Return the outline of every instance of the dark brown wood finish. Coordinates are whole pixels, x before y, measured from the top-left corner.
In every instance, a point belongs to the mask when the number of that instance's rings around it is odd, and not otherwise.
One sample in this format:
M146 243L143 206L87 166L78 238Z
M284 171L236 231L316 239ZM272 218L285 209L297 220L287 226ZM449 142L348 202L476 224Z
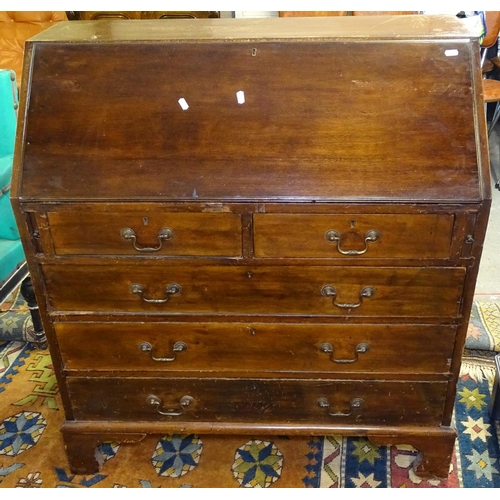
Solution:
M219 420L276 423L282 422L295 423L303 422L335 425L336 421L345 424L377 424L382 419L388 424L439 424L444 403L447 384L443 382L423 382L405 381L391 382L302 380L214 379L185 378L181 379L97 378L78 378L68 377L68 385L76 418L82 420L106 419L136 421L173 421ZM181 400L186 396L194 399L183 410ZM330 407L322 407L318 401L321 397L326 399ZM147 396L155 396L160 404L152 404ZM363 399L358 408L353 400L357 399ZM177 414L163 415L159 412Z
M221 256L236 257L242 255L241 217L236 214L228 213L173 213L166 212L137 210L133 212L104 213L96 212L82 214L76 211L48 212L48 219L56 255L155 255ZM135 237L130 238L130 229Z
M422 453L415 471L425 477L446 475L454 441L451 412L490 204L489 168L477 37L457 18L439 16L366 16L349 18L162 21L98 21L62 23L27 42L12 191L14 207L64 403L66 420L62 428L73 473L91 474L103 466L94 448L105 439L136 442L148 433L183 432L365 435L382 444L414 444ZM358 71L370 59L369 78Z
M394 259L411 258L415 259L432 258L449 258L454 218L453 214L385 215L346 214L341 216L334 215L284 214L254 214L255 252L256 257L330 258L350 257L349 252L357 252L360 258L385 258ZM327 235L336 230L340 239L331 241ZM374 230L379 234L371 235Z
M192 313L213 314L286 315L311 315L381 317L441 317L450 319L458 315L465 274L465 268L399 268L283 266L277 267L217 266L190 267L155 262L146 267L136 260L135 265L117 266L100 261L100 265L74 266L58 266L50 263L42 267L48 289L48 300L53 309L70 312L143 312L153 314L185 314ZM325 295L324 289L327 285L335 288L336 296ZM363 298L362 291L369 287L373 288L373 296ZM180 291L171 294L166 291L170 285L179 285ZM143 293L134 293L133 285L140 285ZM165 302L151 304L151 300Z
M78 374L83 371L122 372L152 371L172 374L196 371L199 376L209 377L213 373L222 373L226 376L309 377L314 373L329 376L344 374L361 378L380 378L381 374L391 377L433 375L447 376L457 328L451 326L409 325L373 325L319 324L311 325L252 323L216 323L212 324L154 323L136 325L128 323L82 323L58 322L54 325L66 371ZM186 344L183 350L174 350L179 343ZM330 344L332 351L324 348L323 344ZM150 345L149 351L141 346L145 343ZM83 338L86 346L84 350L80 347Z
M470 50L465 42L454 41L437 44L326 43L319 41L306 44L291 41L287 43L261 42L253 58L254 44L239 43L223 44L130 44L125 53L118 44L40 45L35 60L25 149L23 193L27 198L70 199L277 199L299 198L327 200L382 199L456 199L455 185L460 185L465 198L478 200L477 163L471 101L457 108L454 102L470 91ZM380 65L371 68L369 80L359 79L359 67L382 51L386 54ZM403 168L406 182L388 183L384 179L396 177ZM88 84L88 57L95 68L92 85ZM162 60L166 63L151 72L150 60ZM363 183L352 183L356 171L363 171ZM237 104L237 91L245 92L245 104ZM441 139L453 125L454 134L448 142ZM183 111L177 100L184 97L190 108ZM127 177L109 175L117 169L127 171ZM42 174L50 164L51 179L45 180ZM446 57L447 50L458 50L457 57ZM135 71L128 71L128 60L135 60ZM392 106L380 107L379 102L390 101ZM317 78L317 68L324 68L321 78ZM444 70L449 79L439 78ZM407 68L402 77L399 68Z

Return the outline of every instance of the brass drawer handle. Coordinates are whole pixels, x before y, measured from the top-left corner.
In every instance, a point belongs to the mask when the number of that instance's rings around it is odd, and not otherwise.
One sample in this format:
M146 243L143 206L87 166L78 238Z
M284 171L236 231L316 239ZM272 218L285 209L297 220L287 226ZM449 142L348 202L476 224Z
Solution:
M171 357L166 357L160 358L153 356L153 349L152 345L148 342L144 341L139 344L139 349L143 352L150 352L150 357L153 361L158 362L171 362L176 360L176 353L179 352L187 351L188 347L187 344L181 341L175 343L172 350L174 355Z
M185 413L186 408L192 404L195 400L190 396L183 396L179 402L180 406L180 410L170 409L166 409L166 411L161 410L159 406L162 406L162 400L154 395L149 395L146 399L147 404L156 406L156 411L160 414L166 416L179 416Z
M321 291L321 294L326 297L332 297L334 305L340 308L344 308L348 309L357 308L361 306L363 302L363 299L373 297L375 293L375 289L369 286L362 289L360 293L360 299L358 303L338 303L335 299L337 294L336 290L333 286L329 285L324 285Z
M330 361L337 363L353 363L359 360L359 354L369 352L369 345L364 343L358 344L355 349L355 357L352 359L334 359L333 354L333 346L329 343L323 343L319 346L319 350L324 353L330 353Z
M168 302L171 295L176 295L180 294L182 290L179 284L171 284L167 286L166 291L166 299L152 299L144 297L143 293L143 289L141 285L135 283L130 285L130 291L133 293L141 296L142 300L148 303L155 303L159 304Z
M377 230L369 230L365 235L365 248L362 250L343 250L340 245L341 245L341 237L340 233L336 230L332 229L333 230L328 230L325 234L325 238L328 242L337 243L337 248L338 252L344 255L361 255L365 253L368 249L368 242L374 242L380 239L381 233Z
M158 251L162 248L163 240L170 240L174 237L173 231L169 228L164 228L159 231L158 236L158 247L138 247L136 240L136 235L133 229L129 228L124 228L119 232L122 238L127 241L132 241L134 247L137 251L142 252L154 252Z
M321 408L326 409L329 416L336 417L346 417L351 416L354 414L360 414L363 406L364 406L364 400L360 398L355 398L350 401L350 412L339 412L333 413L329 411L330 407L330 404L326 398L321 397L317 401L317 405Z

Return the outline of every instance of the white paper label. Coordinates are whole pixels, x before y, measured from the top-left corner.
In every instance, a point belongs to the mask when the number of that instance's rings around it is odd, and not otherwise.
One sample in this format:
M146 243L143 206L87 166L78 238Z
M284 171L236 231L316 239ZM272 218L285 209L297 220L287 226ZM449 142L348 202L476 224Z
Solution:
M236 94L238 104L242 104L245 103L245 98L244 91L238 91Z
M187 110L189 107L188 103L187 102L184 98L180 98L178 101L179 104L183 110Z

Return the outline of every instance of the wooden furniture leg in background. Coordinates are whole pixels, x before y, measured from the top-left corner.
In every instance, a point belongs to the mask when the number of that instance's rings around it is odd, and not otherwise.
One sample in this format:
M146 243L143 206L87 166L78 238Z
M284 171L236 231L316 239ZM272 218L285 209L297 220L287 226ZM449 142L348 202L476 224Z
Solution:
M491 396L489 411L491 420L500 420L500 354L497 354L495 358L496 373Z
M30 276L29 276L21 283L21 294L27 303L31 316L33 324L35 337L37 346L41 349L47 349L47 341L35 295L34 289L32 283Z

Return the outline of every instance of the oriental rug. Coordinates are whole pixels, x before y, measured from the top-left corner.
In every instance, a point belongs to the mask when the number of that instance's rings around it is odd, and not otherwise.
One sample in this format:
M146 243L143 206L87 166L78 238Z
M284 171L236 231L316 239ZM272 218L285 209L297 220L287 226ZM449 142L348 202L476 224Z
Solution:
M59 430L63 417L61 401L49 353L23 341L31 338L29 311L17 291L0 313L0 327L6 335L0 338L0 488L180 488L237 487L258 488L411 488L500 487L499 423L490 420L488 409L493 383L493 357L500 346L500 308L498 303L474 302L469 328L466 350L455 403L454 422L458 435L448 478L441 480L423 480L414 474L411 465L417 453L413 448L406 446L379 447L364 438L332 436L319 437L180 435L150 436L136 444L104 443L101 448L106 461L98 475L75 475L70 472Z
M410 465L417 453L409 446L378 447L365 438L329 436L321 437L178 435L150 436L138 444L103 443L102 448L106 461L98 475L75 475L70 472L59 428L63 418L63 412L49 352L35 349L30 343L3 341L0 345L0 487L15 488L63 487L78 488L175 488L184 487L205 488L258 487L300 488L401 488L500 487L499 440L499 425L489 419L488 410L492 381L485 376L477 377L477 373L465 374L460 377L455 407L455 425L459 433L448 478L434 481L422 480L414 474Z

